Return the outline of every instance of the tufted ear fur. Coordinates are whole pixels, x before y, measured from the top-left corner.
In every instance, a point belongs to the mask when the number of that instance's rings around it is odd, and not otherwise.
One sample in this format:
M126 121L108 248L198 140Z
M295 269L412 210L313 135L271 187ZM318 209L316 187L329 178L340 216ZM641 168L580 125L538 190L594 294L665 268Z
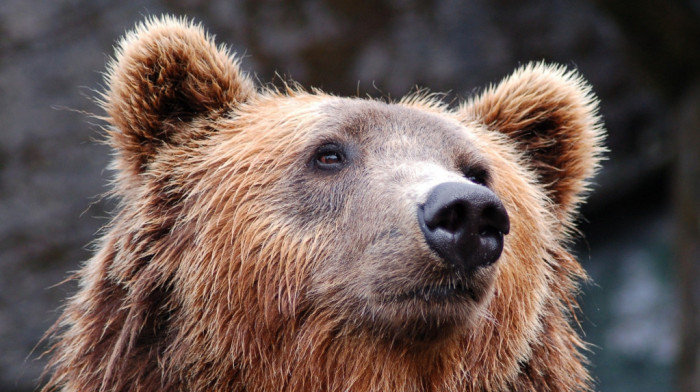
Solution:
M254 85L240 70L237 62L225 48L217 48L212 38L200 26L186 20L166 16L147 20L125 35L117 46L115 59L109 64L106 76L107 90L102 96L102 105L107 114L107 120L113 127L110 131L110 139L118 154L117 169L126 174L140 174L156 154L161 146L181 143L192 135L183 135L191 121L200 118L216 118L255 93Z
M459 109L460 116L466 121L475 121L494 131L503 133L516 142L523 153L525 162L536 172L538 180L555 206L557 217L567 226L571 224L572 217L587 190L588 182L597 169L604 150L601 146L604 132L598 112L598 102L592 93L590 86L574 71L568 71L562 67L539 63L528 65L517 70L494 87L490 87L479 96L470 100Z

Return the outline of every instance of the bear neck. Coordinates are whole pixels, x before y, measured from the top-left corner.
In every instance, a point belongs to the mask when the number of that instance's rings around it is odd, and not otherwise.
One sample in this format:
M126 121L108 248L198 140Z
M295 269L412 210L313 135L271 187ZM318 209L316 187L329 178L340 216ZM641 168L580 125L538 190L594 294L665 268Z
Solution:
M346 335L341 337L303 336L289 343L286 350L275 351L267 360L262 362L271 364L272 369L260 367L252 370L246 379L248 385L268 385L264 390L277 390L283 384L283 390L296 391L322 390L331 391L465 391L465 386L462 366L463 361L459 358L460 346L456 341L444 341L429 348L424 346L416 347L393 346L386 342L379 342L371 336Z

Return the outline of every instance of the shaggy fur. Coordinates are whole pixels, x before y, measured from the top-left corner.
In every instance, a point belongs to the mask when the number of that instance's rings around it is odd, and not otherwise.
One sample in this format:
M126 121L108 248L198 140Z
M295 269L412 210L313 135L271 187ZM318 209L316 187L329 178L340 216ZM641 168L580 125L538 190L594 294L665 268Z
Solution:
M199 25L166 16L144 22L122 40L106 76L108 88L102 98L114 152L116 214L98 242L96 253L76 275L81 285L53 329L49 381L43 390L88 391L206 390L211 391L559 391L590 390L591 383L581 351L586 347L572 327L578 283L587 276L566 248L577 211L600 159L602 128L590 89L575 73L542 64L529 65L454 110L446 107L431 96L415 95L394 103L335 97L319 92L258 90L225 49L217 47ZM416 186L429 180L433 169L462 180L460 169L486 164L488 184L509 212L511 228L499 261L464 279L473 294L473 301L398 300L417 282L429 289L450 279L439 258L429 249L416 222L415 207L425 199ZM331 141L348 145L348 166L336 173L320 172L309 163L319 145Z

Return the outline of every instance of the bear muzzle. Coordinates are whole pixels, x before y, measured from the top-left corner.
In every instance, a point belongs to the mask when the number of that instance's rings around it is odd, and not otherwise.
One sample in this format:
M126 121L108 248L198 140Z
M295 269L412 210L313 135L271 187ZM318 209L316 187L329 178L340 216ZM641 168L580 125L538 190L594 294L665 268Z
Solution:
M480 267L491 265L497 261L503 251L504 237L510 230L510 224L507 212L499 198L487 187L471 183L453 182L445 182L434 187L429 193L425 203L419 206L417 212L419 224L429 247L451 268L471 274Z

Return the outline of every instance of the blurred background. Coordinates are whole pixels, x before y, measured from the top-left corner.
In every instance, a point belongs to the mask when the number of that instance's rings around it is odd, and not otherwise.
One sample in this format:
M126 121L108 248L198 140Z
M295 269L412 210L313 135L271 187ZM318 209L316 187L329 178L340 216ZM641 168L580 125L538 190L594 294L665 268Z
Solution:
M111 153L99 140L99 126L85 114L100 112L91 100L102 87L102 73L116 39L147 15L167 13L192 16L243 57L243 67L264 82L274 81L276 74L338 94L397 98L418 86L449 93L448 101L466 98L530 60L556 62L577 69L591 82L602 103L601 109L608 131L609 155L580 221L581 234L574 250L595 281L583 287L581 320L584 337L591 343L591 368L600 391L700 391L700 32L700 0L538 0L525 2L514 0L379 0L305 0L283 1L235 0L170 0L133 2L118 0L0 0L0 391L34 391L46 359L38 356L47 346L37 342L55 320L63 299L76 288L73 283L58 285L90 255L88 244L110 215L111 203L100 198L112 173L105 170Z

